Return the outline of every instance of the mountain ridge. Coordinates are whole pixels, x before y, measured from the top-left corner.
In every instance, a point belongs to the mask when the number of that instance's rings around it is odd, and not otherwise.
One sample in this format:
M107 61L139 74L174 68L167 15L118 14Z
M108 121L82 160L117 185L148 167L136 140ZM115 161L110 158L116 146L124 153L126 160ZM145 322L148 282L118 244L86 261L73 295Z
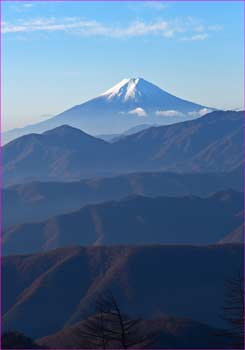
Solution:
M5 229L10 226L24 223L44 220L52 216L70 212L78 209L85 205L95 203L111 200L118 200L130 194L142 194L149 197L160 196L180 196L193 194L201 197L211 195L209 194L230 188L238 191L242 191L244 187L243 178L243 169L241 167L230 173L210 174L180 174L156 172L135 173L106 178L94 178L82 180L78 182L34 182L7 187L2 190L3 208L2 227Z
M135 134L126 136L112 143L88 135L70 128L71 134L76 134L68 137L50 137L50 131L46 134L34 134L23 136L9 143L3 147L3 185L41 180L70 181L79 180L83 178L98 176L110 176L125 173L148 171L162 171L186 173L195 172L222 172L231 171L243 164L243 141L244 116L243 112L219 112L210 113L202 118L166 126L151 127Z
M176 197L156 197L152 198L139 195L130 196L118 201L113 200L96 204L89 204L76 211L52 217L40 222L17 225L3 231L2 247L4 255L15 254L34 253L38 251L45 251L66 246L83 245L122 245L167 244L212 244L220 241L243 224L243 218L241 214L243 210L243 193L232 191L223 191L220 193L204 198L194 196Z

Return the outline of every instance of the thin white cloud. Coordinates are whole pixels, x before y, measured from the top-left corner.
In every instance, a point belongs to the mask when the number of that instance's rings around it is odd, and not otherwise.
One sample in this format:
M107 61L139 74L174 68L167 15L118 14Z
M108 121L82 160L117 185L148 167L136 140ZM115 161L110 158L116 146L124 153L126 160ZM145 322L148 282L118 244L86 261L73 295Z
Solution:
M9 9L18 13L21 13L26 12L30 9L36 6L36 4L29 2L24 2L20 1L12 2L10 0L11 4L9 5Z
M54 32L59 31L70 31L79 29L85 33L89 34L96 33L101 33L103 28L100 24L95 21L85 21L79 20L79 21L74 18L64 19L61 23L54 18L45 19L41 18L37 19L20 23L15 25L5 22L2 23L2 33L30 32L43 31L47 32L50 31Z
M211 25L206 28L210 31L220 31L224 29L223 26L219 25Z
M208 113L212 112L212 109L204 108L201 109L196 111L190 112L189 111L188 115L194 118L201 117Z
M189 18L180 20L178 19L172 21L168 20L158 20L150 22L146 22L139 20L124 26L109 26L94 20L86 20L75 17L69 17L60 19L53 17L50 18L39 18L27 21L22 21L20 20L14 23L2 22L2 33L6 34L13 33L44 32L63 32L85 36L95 36L117 38L122 38L155 35L167 38L173 38L179 34L186 33L186 37L181 38L180 40L186 41L205 40L209 35L205 32L200 32L205 29L201 25L197 26L196 22ZM199 29L200 33L195 34Z
M181 112L177 110L158 110L157 112L156 110L156 115L162 117L181 117L185 115Z
M165 21L159 21L150 23L146 23L142 21L137 21L125 27L110 27L96 21L92 21L82 20L75 18L71 18L63 19L63 21L59 21L53 18L48 19L38 19L26 22L16 24L12 24L4 22L3 21L2 30L3 33L29 32L44 31L50 31L54 32L59 31L74 32L81 35L88 36L96 36L123 37L142 36L152 34L158 34L163 35L168 32L169 23Z
M184 37L179 40L183 41L202 41L207 39L208 38L208 34L207 33L203 33L201 34L196 34L188 37Z
M146 111L142 108L140 107L138 107L134 109L129 112L129 114L136 115L142 117L146 117L147 115Z

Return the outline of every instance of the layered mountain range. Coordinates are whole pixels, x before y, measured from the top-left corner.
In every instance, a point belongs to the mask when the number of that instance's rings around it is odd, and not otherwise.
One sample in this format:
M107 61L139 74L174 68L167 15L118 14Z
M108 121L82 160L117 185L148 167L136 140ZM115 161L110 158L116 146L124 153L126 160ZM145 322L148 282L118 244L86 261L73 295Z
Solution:
M62 126L41 134L32 134L20 137L3 147L3 180L5 185L14 183L29 182L34 180L43 181L65 181L73 181L88 177L111 175L139 171L164 171L187 172L222 172L231 171L243 164L243 137L244 119L243 112L213 112L196 120L179 123L167 126L153 127L122 138L115 142L110 143L87 134L82 131L69 126Z
M134 173L105 178L95 178L83 180L76 182L33 182L15 185L3 189L2 194L3 202L2 225L4 229L14 225L30 222L40 221L56 215L66 213L77 210L87 204L96 203L113 200L118 200L131 195L141 195L149 197L163 196L172 197L178 197L192 195L204 197L216 192L231 189L242 192L244 188L243 173L243 167L240 167L231 172L218 173L188 174L184 174L157 172Z
M176 198L172 197L159 197L149 198L141 196L132 196L119 201L112 201L85 206L77 211L53 217L43 222L31 223L13 226L3 231L3 254L20 254L44 251L61 247L79 245L126 245L149 244L205 244L216 243L224 239L243 225L243 194L232 191L225 191L206 198L191 196Z
M5 141L14 139L3 147L2 158L3 180L3 231L2 235L3 261L3 297L2 310L4 331L15 330L33 338L40 347L61 348L88 348L77 333L95 313L95 300L108 291L112 291L123 312L133 319L139 317L145 333L158 339L152 348L226 348L230 346L217 343L213 336L226 326L221 316L226 298L225 281L235 278L237 273L243 272L244 213L243 180L244 144L244 112L224 111L209 111L207 107L176 98L142 78L124 80L98 97L75 107L41 123L4 134Z

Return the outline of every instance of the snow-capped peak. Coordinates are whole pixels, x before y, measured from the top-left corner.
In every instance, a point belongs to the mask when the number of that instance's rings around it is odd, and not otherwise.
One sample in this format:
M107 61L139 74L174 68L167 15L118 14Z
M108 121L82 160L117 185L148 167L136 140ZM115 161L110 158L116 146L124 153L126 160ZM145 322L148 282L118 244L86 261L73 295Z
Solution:
M108 100L110 100L116 97L121 97L124 101L133 100L134 100L141 94L139 90L137 90L137 86L141 79L142 78L133 78L129 79L124 79L101 95L101 96L105 96Z

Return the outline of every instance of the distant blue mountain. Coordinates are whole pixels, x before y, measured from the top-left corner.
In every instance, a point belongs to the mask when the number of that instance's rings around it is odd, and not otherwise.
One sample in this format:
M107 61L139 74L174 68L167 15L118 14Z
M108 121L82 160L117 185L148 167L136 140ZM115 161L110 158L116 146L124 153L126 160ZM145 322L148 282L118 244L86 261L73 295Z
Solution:
M212 110L211 109L176 97L170 94L153 84L141 78L133 78L131 79L124 79L113 87L97 97L79 105L73 107L43 122L27 126L23 128L11 130L3 134L3 142L5 143L19 136L35 132L40 133L64 124L79 128L93 135L114 133L116 134L121 133L130 128L143 124L157 124L164 125L199 117Z

